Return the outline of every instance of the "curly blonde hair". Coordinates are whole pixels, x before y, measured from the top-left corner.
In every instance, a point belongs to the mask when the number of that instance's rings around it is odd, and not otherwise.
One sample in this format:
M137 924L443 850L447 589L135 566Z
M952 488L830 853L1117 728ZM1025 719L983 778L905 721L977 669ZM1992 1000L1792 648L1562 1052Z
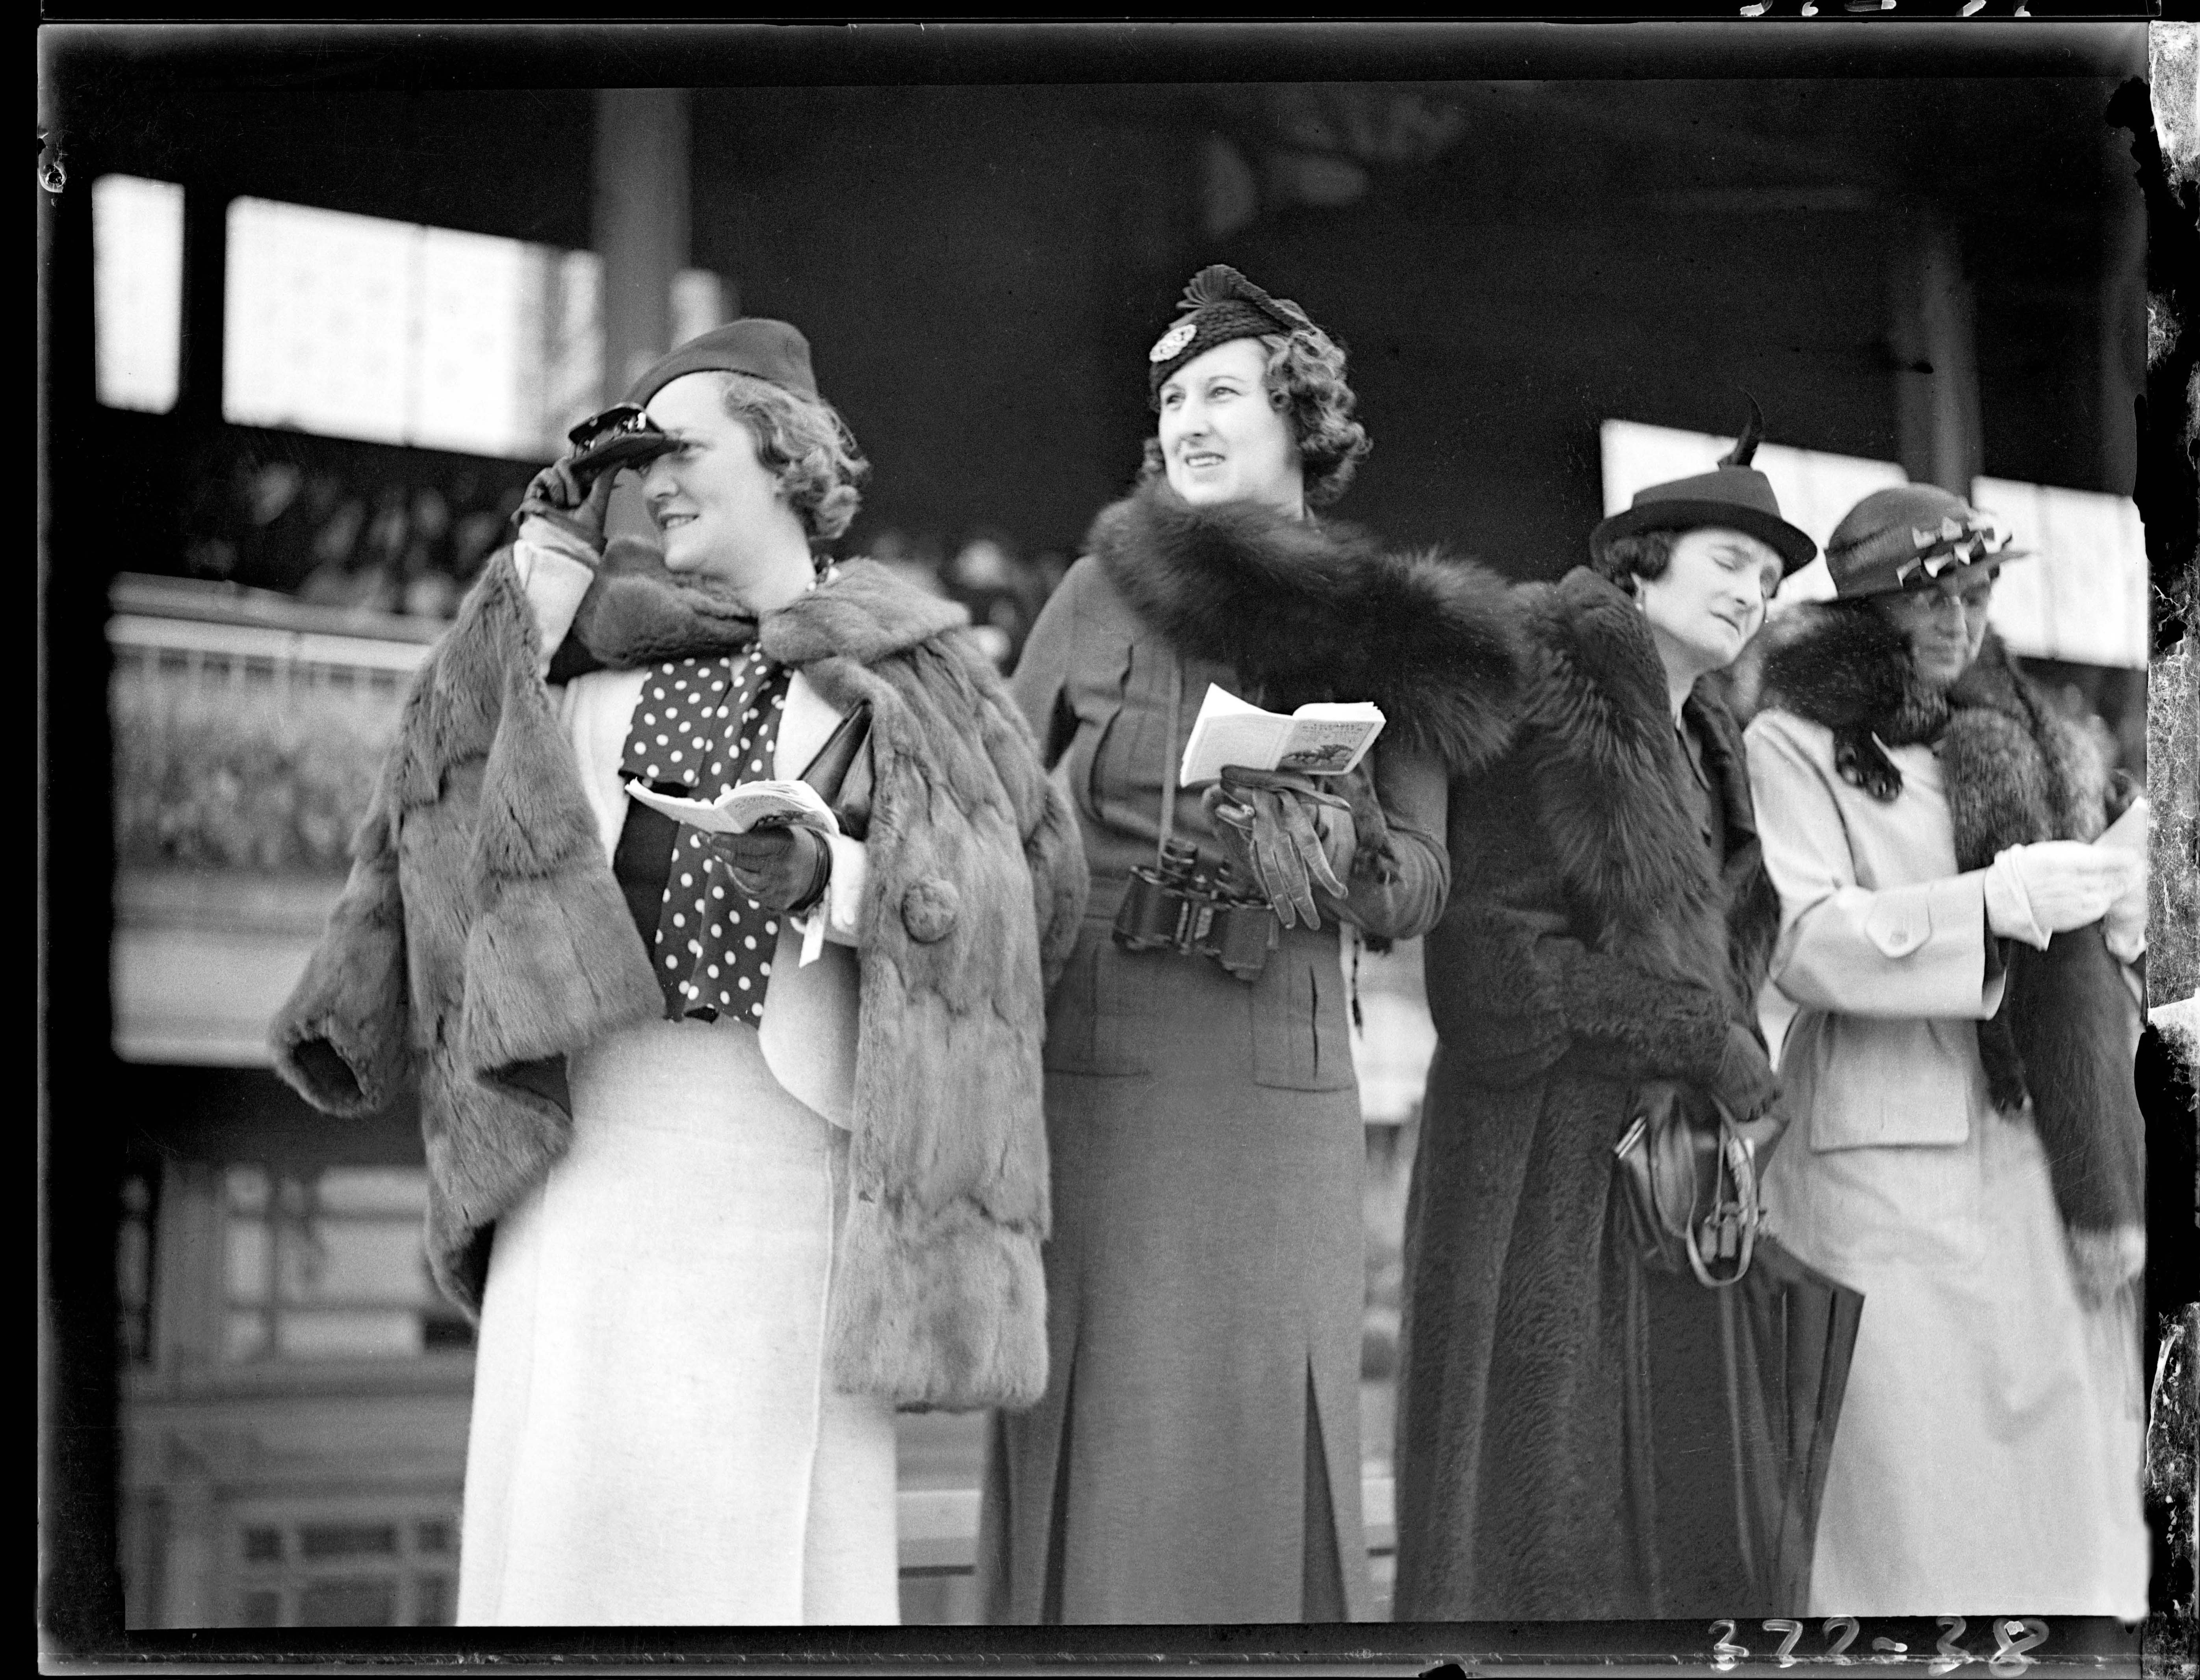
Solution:
M813 549L822 552L846 530L862 504L858 485L870 470L845 421L831 405L752 376L728 372L720 373L722 401L726 413L746 427L756 439L759 462L772 476L804 524Z
M1299 329L1290 332L1263 335L1257 338L1268 354L1263 380L1273 406L1287 415L1301 458L1306 500L1310 506L1325 506L1337 500L1349 485L1360 462L1373 448L1365 427L1353 418L1357 399L1345 378L1346 348L1318 330ZM1145 439L1140 480L1146 483L1165 475L1165 464L1157 436Z

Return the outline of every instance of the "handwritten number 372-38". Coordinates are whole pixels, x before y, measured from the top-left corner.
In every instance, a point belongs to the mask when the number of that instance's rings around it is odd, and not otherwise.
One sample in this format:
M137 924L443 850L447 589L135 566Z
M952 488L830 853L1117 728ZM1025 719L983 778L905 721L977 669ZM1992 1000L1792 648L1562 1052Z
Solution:
M2029 1652L2046 1641L2050 1631L2045 1620L2033 1618L1997 1619L1992 1625L1997 1648L1991 1658L1981 1658L1957 1643L1968 1629L1964 1618L1945 1614L1938 1619L1941 1632L1928 1672L1938 1677L1967 1663L1984 1660L1994 1676L2019 1676L2033 1664ZM1856 1619L1841 1615L1824 1620L1821 1630L1828 1643L1823 1660L1843 1665L1858 1661L1902 1661L1903 1646L1886 1639L1874 1642L1876 1648L1894 1654L1890 1657L1859 1660L1845 1654L1860 1630ZM1736 1621L1722 1619L1710 1624L1715 1640L1712 1654L1717 1665L1724 1670L1749 1657L1749 1649L1735 1642ZM1804 1631L1803 1623L1791 1619L1772 1619L1761 1624L1766 1630L1784 1636L1772 1656L1780 1667L1789 1667L1804 1660L1793 1654Z

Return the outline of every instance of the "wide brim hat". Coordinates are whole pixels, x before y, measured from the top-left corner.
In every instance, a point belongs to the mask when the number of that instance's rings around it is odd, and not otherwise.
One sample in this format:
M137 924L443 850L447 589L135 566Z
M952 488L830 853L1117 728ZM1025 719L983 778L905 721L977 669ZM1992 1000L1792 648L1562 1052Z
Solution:
M644 406L664 387L683 375L705 371L743 373L816 400L819 397L808 342L803 334L789 323L763 318L743 318L700 334L676 347L641 374L629 389L625 401Z
M1180 316L1149 350L1149 404L1157 406L1161 386L1177 369L1218 345L1240 338L1284 336L1302 331L1326 337L1302 308L1290 300L1275 298L1228 265L1215 264L1201 270L1187 285L1179 301Z
M1593 529L1589 541L1593 556L1602 561L1612 542L1621 538L1653 531L1679 531L1711 527L1736 530L1764 541L1782 557L1784 577L1811 561L1818 551L1812 537L1781 517L1776 496L1767 477L1748 465L1762 436L1762 416L1752 400L1749 424L1732 451L1710 471L1647 487L1635 493L1629 507L1606 518Z
M1962 498L1932 484L1910 483L1872 492L1851 508L1829 535L1827 548L1828 570L1838 597L1851 598L1931 588L1942 579L2029 557L2029 551L2014 548L2012 534L1994 517L1977 510Z

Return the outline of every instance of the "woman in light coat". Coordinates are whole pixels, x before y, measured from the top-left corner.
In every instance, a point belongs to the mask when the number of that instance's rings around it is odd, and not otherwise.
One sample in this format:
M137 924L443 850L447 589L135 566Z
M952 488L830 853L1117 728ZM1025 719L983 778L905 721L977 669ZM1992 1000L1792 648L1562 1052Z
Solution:
M648 452L640 486L664 547L602 541L609 470L590 484L573 458L536 478L514 547L497 555L414 687L329 933L273 1033L278 1068L314 1102L339 1114L377 1109L418 1079L430 1180L429 1255L442 1283L480 1318L460 1560L459 1620L465 1624L890 1623L898 1619L894 1406L1028 1405L1045 1384L1041 1243L1048 1219L1039 1058L1044 985L1074 934L1085 875L1068 808L1048 787L1005 690L956 608L828 550L855 510L860 458L816 386L803 337L782 322L741 320L682 346L641 378L611 441ZM718 836L651 809L641 793L711 799L741 783L801 776L862 713L869 735L839 781L840 832L787 827Z
M1999 564L2016 558L1991 521L1947 492L1917 484L1875 493L1846 515L1828 546L1838 600L1789 615L1764 659L1765 708L1746 733L1759 828L1782 915L1772 978L1799 1008L1780 1062L1791 1127L1763 1179L1770 1226L1794 1252L1866 1297L1818 1530L1810 1614L1913 1615L1975 1607L2136 1618L2145 1613L2148 1542L2140 1507L2141 1399L2135 1282L2143 1259L2142 1131L2131 1084L2139 1004L2127 970L2144 937L2144 854L2096 844L2108 815L2104 767L2000 651L1985 621Z

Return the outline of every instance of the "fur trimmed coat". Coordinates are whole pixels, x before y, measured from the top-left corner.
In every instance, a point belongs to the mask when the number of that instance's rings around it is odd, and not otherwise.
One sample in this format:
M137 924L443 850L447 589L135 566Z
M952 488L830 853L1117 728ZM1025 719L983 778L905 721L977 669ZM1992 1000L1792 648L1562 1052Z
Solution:
M594 664L628 666L757 641L842 711L869 702L874 790L857 951L860 1000L854 1082L853 1189L828 1332L828 1369L838 1387L907 1404L954 1408L1030 1404L1045 1384L1044 1291L1039 1252L1050 1220L1040 1068L1044 991L1075 939L1087 881L1073 817L1042 774L1021 717L955 608L858 561L759 623L740 619L703 591L618 559L616 548L574 624ZM660 1016L664 1000L605 852L541 670L541 641L508 550L495 556L417 679L355 845L353 872L325 935L270 1035L278 1072L317 1106L338 1115L372 1111L417 1087L430 1179L427 1246L437 1281L468 1311L477 1310L494 1226L568 1147L563 1061L603 1033Z
M1409 1193L1396 1446L1399 1554L1395 1615L1409 1621L1602 1618L1663 1613L1647 1547L1623 1519L1628 1267L1606 1238L1613 1155L1641 1080L1711 1081L1733 1023L1750 1024L1777 926L1777 907L1757 841L1740 730L1708 679L1684 707L1724 829L1724 865L1718 864L1686 796L1694 774L1673 723L1662 664L1631 597L1585 568L1558 582L1518 588L1532 658L1514 748L1482 775L1454 782L1448 816L1451 901L1425 946L1428 992L1438 1034Z
M1910 689L1907 650L1867 604L1824 603L1782 615L1765 650L1766 705L1745 735L1768 866L1783 904L1772 979L1799 1009L1782 1045L1782 1106L1792 1123L1759 1178L1767 1220L1789 1252L1864 1297L1817 1527L1806 1614L1922 1615L1951 1604L2026 1604L2043 1614L2144 1616L2149 1550L2140 1495L2144 1393L2132 1280L2144 1254L2137 1226L2073 1226L2073 1202L2109 1187L2096 1170L2139 1142L2131 1090L2139 1004L2097 927L2004 953L1988 924L1982 866L2004 840L2099 829L2098 775L1992 641L1945 696ZM2029 1115L2000 1108L1987 1047L1998 1022L2008 1035L2033 1101ZM2060 1019L2042 1022L2033 1011L2067 986ZM2073 1093L2072 1130L2048 1118Z
M2007 846L2052 840L2092 841L2128 801L2091 746L2016 668L1991 630L1970 668L1944 696L1916 687L1905 641L1876 613L1843 604L1797 609L1770 639L1764 659L1762 706L1788 711L1831 730L1836 771L1883 805L1900 798L1904 779L1881 746L1933 741L1945 780L1957 869L1983 870ZM1994 1107L2008 1117L2029 1110L2047 1153L2057 1201L2081 1266L2116 1284L2117 1256L2143 1253L2144 1138L2133 1080L2134 1004L2098 923L2053 936L2045 951L2010 940L1990 940L1988 969L2007 970L2001 1009L1976 1026L1979 1052Z
M1006 1622L1292 1622L1365 1618L1369 1589L1360 1491L1360 1373L1365 1291L1363 1182L1366 1143L1351 1048L1342 920L1372 937L1414 937L1439 913L1447 878L1442 831L1446 772L1483 764L1508 739L1519 660L1508 594L1494 576L1466 561L1386 553L1365 534L1242 504L1190 506L1158 483L1108 508L1028 640L1013 686L1077 812L1093 873L1092 903L1069 969L1052 998L1045 1063L1056 1226L1046 1251L1053 1359L1048 1396L1027 1414L998 1420L989 1455L978 1556L988 1619ZM1320 698L1374 699L1390 720L1358 790L1355 853L1342 899L1319 895L1323 925L1282 931L1256 980L1241 981L1202 957L1119 948L1110 927L1129 869L1153 863L1167 793L1208 682L1273 708ZM1173 790L1173 834L1219 858L1221 848L1197 790Z

